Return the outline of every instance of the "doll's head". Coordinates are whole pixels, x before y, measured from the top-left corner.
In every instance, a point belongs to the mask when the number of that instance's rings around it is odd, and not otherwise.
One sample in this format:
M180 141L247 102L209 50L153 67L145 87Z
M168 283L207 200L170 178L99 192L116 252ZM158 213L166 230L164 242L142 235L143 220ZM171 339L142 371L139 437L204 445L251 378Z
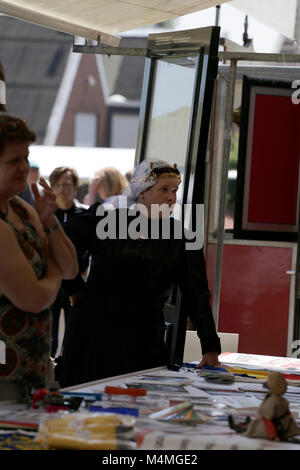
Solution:
M287 383L285 378L283 374L278 372L270 372L267 381L266 386L269 390L271 394L279 395L283 395L285 392L287 387Z

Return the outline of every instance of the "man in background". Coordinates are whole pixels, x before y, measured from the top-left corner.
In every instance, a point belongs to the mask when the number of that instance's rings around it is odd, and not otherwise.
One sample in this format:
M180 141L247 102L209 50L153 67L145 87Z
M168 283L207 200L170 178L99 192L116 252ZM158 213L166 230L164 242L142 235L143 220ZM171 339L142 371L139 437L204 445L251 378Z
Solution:
M35 162L33 161L29 161L29 165L30 165L29 171L27 179L26 188L17 195L20 197L28 203L33 207L34 207L34 197L33 193L31 189L31 184L34 183L38 185L39 186L38 184L40 177L39 165Z

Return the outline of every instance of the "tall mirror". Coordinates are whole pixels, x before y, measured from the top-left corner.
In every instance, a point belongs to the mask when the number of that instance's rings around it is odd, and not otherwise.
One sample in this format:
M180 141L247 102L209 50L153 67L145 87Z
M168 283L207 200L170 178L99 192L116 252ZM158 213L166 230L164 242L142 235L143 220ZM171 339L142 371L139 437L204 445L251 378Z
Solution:
M136 165L146 158L160 158L172 164L176 163L181 173L182 181L177 198L179 204L193 203L193 207L204 203L205 159L214 83L217 73L218 61L219 27L209 27L198 29L150 35L148 39L147 56L145 67L136 155ZM182 361L187 321L187 314L181 307L180 291L175 285L164 310L166 324L169 326L169 359L171 363ZM180 217L180 207L173 216Z
M195 74L196 57L188 57L190 58L160 59L155 61L153 81L154 83L149 112L149 121L144 159L158 156L171 163L176 163L181 173L182 179L178 196L178 202L182 202L182 188L184 184L184 177L186 158L188 147L189 128L190 124L193 101L193 94Z

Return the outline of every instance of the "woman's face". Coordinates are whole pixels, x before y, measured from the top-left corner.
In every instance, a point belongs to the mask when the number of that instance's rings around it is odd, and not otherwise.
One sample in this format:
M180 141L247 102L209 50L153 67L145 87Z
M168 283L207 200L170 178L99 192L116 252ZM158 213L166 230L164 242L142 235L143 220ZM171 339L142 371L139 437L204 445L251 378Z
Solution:
M72 174L67 172L63 174L53 186L53 189L57 198L57 203L60 207L60 203L67 204L72 204L75 197L76 196L77 188L74 184L72 176Z
M160 206L164 204L168 206L170 210L169 213L170 214L174 205L176 202L176 195L179 185L178 179L176 177L172 178L167 178L159 177L157 183L153 186L143 192L139 195L138 202L144 205L148 209L148 214L151 213L151 206L154 205L160 205Z
M28 155L29 157L29 142L19 142L15 143L10 143L6 145L2 154L0 157L0 194L10 197L17 194L26 188L26 181L29 170Z

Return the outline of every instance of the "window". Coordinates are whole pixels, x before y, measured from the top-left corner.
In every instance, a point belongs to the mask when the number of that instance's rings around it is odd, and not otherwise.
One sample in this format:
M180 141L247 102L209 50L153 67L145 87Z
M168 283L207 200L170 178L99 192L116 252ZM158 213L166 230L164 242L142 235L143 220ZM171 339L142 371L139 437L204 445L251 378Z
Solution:
M138 128L138 114L126 113L118 113L116 112L112 114L111 125L110 146L116 148L135 148L136 144Z
M98 117L96 113L86 113L80 112L75 114L74 133L74 145L76 146L89 147L93 147L97 146L98 126Z

